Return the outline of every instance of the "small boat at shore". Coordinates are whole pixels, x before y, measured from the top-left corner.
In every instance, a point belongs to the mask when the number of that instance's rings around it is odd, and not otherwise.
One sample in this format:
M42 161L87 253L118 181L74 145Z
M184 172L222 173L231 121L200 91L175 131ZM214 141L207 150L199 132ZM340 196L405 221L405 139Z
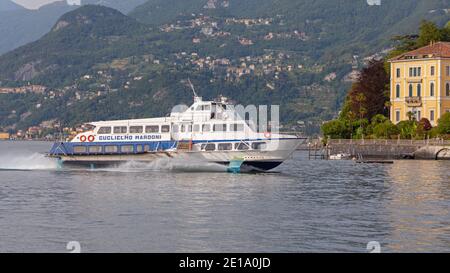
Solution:
M55 143L48 154L49 157L56 158L64 164L86 165L92 167L108 165L115 165L130 161L141 162L150 162L163 158L174 158L198 162L212 162L227 165L230 172L249 171L268 171L278 166L292 155L298 146L304 142L307 138L290 135L267 132L262 133L252 129L248 122L239 117L225 99L218 101L203 101L201 97L195 96L193 104L183 112L172 112L169 117L91 122L87 124L88 130L77 135L70 141Z
M330 155L329 158L331 160L346 160L351 159L351 155L347 153L337 153L339 154Z

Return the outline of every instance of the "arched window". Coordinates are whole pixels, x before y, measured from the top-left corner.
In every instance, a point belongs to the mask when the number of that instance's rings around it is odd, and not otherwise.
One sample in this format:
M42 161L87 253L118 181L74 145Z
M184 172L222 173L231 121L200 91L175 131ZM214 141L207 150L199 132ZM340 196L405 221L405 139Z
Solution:
M450 96L450 83L447 83L446 86L446 96Z
M417 87L417 96L420 97L421 97L421 84L418 84Z
M398 83L396 86L396 98L400 98L400 86Z
M409 86L409 97L412 97L413 95L413 86L411 83Z
M434 97L434 89L435 87L434 83L430 83L430 96L433 97Z

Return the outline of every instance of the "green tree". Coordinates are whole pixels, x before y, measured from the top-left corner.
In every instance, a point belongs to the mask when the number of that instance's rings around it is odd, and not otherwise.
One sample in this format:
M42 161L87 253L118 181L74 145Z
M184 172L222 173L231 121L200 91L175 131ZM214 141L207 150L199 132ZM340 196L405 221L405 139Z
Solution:
M442 30L442 34L444 41L450 41L450 21L449 21Z
M346 117L349 123L350 127L350 137L352 137L353 136L354 124L353 124L356 119L356 114L351 111L352 110L348 111Z
M438 124L437 129L439 134L450 134L450 113L446 113L438 120Z
M324 136L329 137L333 139L345 138L349 138L350 134L350 133L345 121L338 119L334 120L324 123L321 128Z
M374 138L388 139L394 136L399 134L399 130L398 129L388 118L383 115L380 115L380 114L373 117L371 122L367 128L366 131L366 135L370 135Z
M373 136L376 138L382 138L389 139L393 137L394 136L399 134L399 129L389 120L385 120L384 122L377 124L373 127Z
M408 111L406 114L406 116L407 116L409 121L412 121L414 117L414 113L412 111Z
M415 121L410 120L406 121L402 121L397 124L397 127L399 131L401 139L409 139L413 138L416 134L417 126L417 122Z
M421 25L420 26L419 37L417 41L417 46L420 47L425 46L430 44L430 42L435 42L442 41L443 39L443 33L435 23L428 21L422 21Z

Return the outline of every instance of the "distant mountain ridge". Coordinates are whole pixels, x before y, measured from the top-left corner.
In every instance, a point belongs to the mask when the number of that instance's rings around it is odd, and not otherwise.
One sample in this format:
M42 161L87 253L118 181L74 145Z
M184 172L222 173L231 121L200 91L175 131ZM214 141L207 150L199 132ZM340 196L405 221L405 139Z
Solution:
M38 39L43 35L47 33L61 15L76 8L76 7L68 5L63 1L59 1L43 6L36 10L29 10L24 8L15 10L5 11L0 11L0 54L4 53L12 49Z
M43 6L36 10L29 10L9 0L0 0L0 55L21 46L38 39L48 32L55 23L59 17L68 12L77 8L77 6L68 5L66 1L62 0L49 4ZM144 3L147 0L83 0L81 4L100 4L118 9L125 14L140 4Z
M0 11L11 11L25 9L24 7L10 0L0 0Z

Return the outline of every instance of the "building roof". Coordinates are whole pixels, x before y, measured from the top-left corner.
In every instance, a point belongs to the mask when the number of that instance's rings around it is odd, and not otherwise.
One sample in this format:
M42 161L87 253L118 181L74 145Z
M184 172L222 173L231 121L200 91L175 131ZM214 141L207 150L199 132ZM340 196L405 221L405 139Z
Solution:
M436 42L424 47L408 52L404 53L400 55L390 59L389 61L393 61L415 59L438 58L450 58L450 42Z

